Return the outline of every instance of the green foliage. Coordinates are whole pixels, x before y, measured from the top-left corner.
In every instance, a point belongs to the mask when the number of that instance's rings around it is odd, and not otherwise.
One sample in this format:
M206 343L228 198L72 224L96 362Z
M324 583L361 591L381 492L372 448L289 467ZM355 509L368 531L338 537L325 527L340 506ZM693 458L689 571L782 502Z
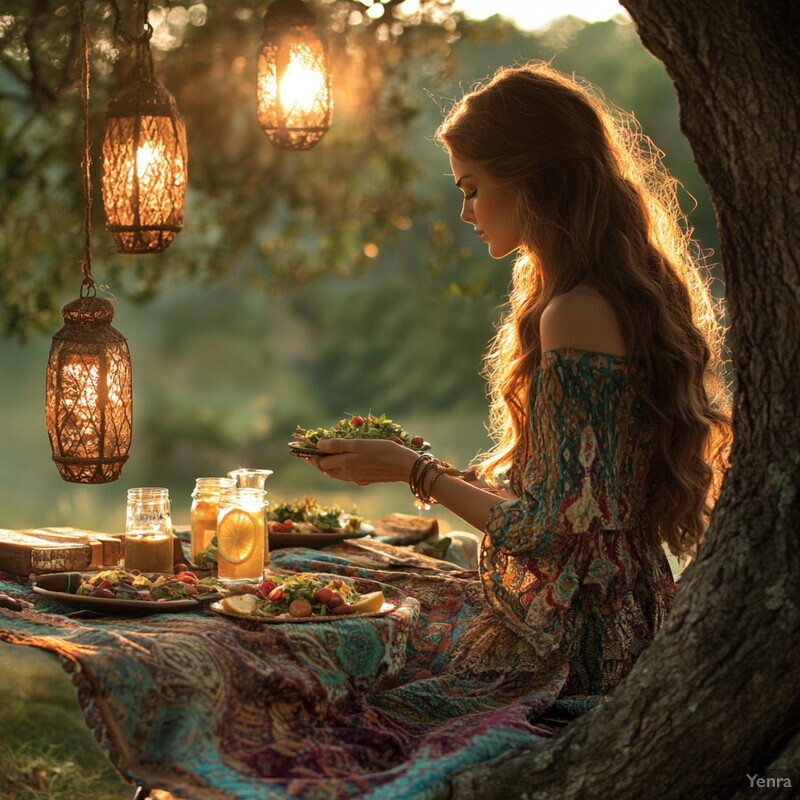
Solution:
M445 15L432 0L423 3L419 18L400 23L393 17L402 4L386 2L384 18L374 22L343 0L330 0L320 11L330 30L334 75L335 123L319 145L307 153L285 153L272 148L257 123L254 108L255 65L261 28L262 3L248 2L199 4L189 0L158 11L153 47L156 75L174 94L188 127L189 185L184 230L163 256L124 256L111 253L111 238L103 229L99 149L106 105L130 75L133 62L129 48L113 32L113 16L103 4L89 5L93 47L90 121L93 144L94 270L99 281L111 283L117 296L148 303L173 278L246 285L267 293L323 282L332 275L359 280L392 257L414 281L420 278L436 289L462 285L467 293L503 294L507 275L480 284L472 238L456 218L457 201L440 150L430 139L443 111L463 90L504 64L540 58L592 80L620 107L634 108L645 129L668 154L667 163L687 187L687 210L700 203L693 220L706 247L716 248L713 210L675 122L678 113L673 89L660 64L643 50L631 24L612 21L590 25L568 17L543 34L522 33L500 17L479 23ZM0 295L4 335L18 337L57 326L59 308L80 282L79 262L83 259L82 145L75 10L54 0L42 0L34 11L18 0L4 14L0 42Z
M152 16L157 28L152 41L156 75L175 96L187 125L190 181L185 228L165 256L112 256L109 235L103 231L99 149L105 106L132 73L131 47L114 35L113 18L106 7L91 8L92 54L91 138L94 144L94 270L99 279L108 273L118 293L135 301L150 301L169 275L217 280L234 277L265 290L315 281L331 274L359 276L371 267L365 244L396 240L409 217L428 206L418 191L419 166L403 133L418 112L422 98L408 78L410 68L436 72L446 56L448 27L430 23L442 6L433 0L424 0L413 24L393 18L397 2L386 2L383 19L374 22L343 0L328 3L320 14L338 34L331 39L336 124L318 148L303 154L275 151L262 132L255 118L255 68L262 23L263 3L248 2L203 4L188 1ZM59 301L71 273L79 286L77 263L83 258L81 181L82 127L75 56L80 44L75 9L54 0L43 0L33 9L16 1L0 21L0 95L5 101L0 120L4 200L0 210L0 252L7 267L0 275L0 298L6 335L18 336L53 325Z
M389 279L377 285L349 288L345 302L331 302L318 297L311 319L320 341L312 388L328 409L374 410L377 414L389 407L393 416L419 413L430 409L482 413L486 406L483 381L479 376L481 354L492 331L493 308L497 301L474 298L466 302L462 298L416 291L404 282Z

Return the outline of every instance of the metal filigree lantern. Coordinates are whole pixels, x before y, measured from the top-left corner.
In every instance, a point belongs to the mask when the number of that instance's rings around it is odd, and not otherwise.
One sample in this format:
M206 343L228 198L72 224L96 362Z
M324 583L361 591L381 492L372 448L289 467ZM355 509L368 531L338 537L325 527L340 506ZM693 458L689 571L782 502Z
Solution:
M53 337L46 377L46 423L55 462L63 479L69 482L99 484L117 480L128 457L132 432L132 392L130 355L125 337L111 325L114 313L113 303L103 298L88 296L69 302L62 310L64 325Z
M330 61L326 44L317 30L314 14L299 0L275 0L269 7L264 18L264 29L258 63L257 88L257 110L259 123L276 148L287 150L307 150L314 146L330 127L332 115L332 97Z
M172 95L156 80L142 80L119 94L111 102L107 111L105 133L102 147L103 165L102 190L108 230L113 234L119 252L134 254L159 253L166 249L182 228L187 177L187 153L185 125Z

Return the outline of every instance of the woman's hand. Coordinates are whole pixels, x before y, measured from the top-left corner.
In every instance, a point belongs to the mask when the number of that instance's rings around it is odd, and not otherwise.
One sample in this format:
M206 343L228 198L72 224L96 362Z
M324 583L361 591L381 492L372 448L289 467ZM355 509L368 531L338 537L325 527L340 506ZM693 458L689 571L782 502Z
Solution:
M412 466L418 457L418 453L393 441L373 439L324 439L318 441L316 446L319 451L329 455L308 458L309 463L330 477L364 486L375 483L408 482Z
M389 440L365 439L326 439L317 441L317 449L327 455L307 458L312 465L330 477L364 486L375 483L408 482L414 464L420 455L415 451ZM459 476L444 474L438 478L435 487L435 500L481 532L485 531L491 508L506 494L506 490L490 490L466 480Z

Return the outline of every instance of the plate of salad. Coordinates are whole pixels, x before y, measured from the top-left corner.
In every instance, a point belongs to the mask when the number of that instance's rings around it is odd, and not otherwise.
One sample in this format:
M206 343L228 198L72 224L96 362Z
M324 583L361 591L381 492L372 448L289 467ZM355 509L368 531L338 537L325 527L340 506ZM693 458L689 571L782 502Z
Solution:
M335 504L325 506L318 503L314 496L305 496L302 501L296 499L292 501L283 500L270 506L267 514L270 549L286 547L310 547L316 549L346 539L363 537L374 533L374 527L363 520L358 514L358 510L354 508L348 513Z
M394 606L386 601L381 591L359 592L352 583L340 578L309 573L301 573L292 575L268 575L253 592L230 596L211 604L211 609L222 615L265 623L299 623L330 622L346 619L381 616L391 611Z
M201 600L211 600L220 598L225 590L217 581L211 578L198 579L189 569L171 574L145 574L138 571L115 568L91 574L71 573L56 573L40 576L31 588L35 593L66 605L105 614L120 615L143 615L174 612L198 607Z
M365 416L359 415L348 415L330 428L319 427L306 429L298 425L294 435L295 441L288 443L291 454L300 457L318 456L327 455L317 450L317 444L320 440L337 438L346 439L380 439L394 441L418 452L425 452L431 445L419 436L412 436L401 426L383 414L378 417L370 413Z

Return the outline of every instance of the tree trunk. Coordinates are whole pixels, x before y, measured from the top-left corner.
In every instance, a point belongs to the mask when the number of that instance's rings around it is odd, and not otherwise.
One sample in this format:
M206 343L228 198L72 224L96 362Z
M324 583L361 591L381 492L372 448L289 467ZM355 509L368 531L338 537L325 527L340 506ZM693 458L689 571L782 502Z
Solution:
M454 775L451 793L453 800L508 798L703 798L790 797L800 781L800 687L796 678L800 653L800 556L797 537L800 514L800 370L798 320L800 293L800 49L800 6L793 0L623 0L646 47L665 64L679 97L681 124L714 203L720 232L736 377L733 459L712 524L696 561L684 572L674 608L668 622L608 703L570 724L554 741ZM793 789L773 779L774 788L754 789L750 776L790 779Z

